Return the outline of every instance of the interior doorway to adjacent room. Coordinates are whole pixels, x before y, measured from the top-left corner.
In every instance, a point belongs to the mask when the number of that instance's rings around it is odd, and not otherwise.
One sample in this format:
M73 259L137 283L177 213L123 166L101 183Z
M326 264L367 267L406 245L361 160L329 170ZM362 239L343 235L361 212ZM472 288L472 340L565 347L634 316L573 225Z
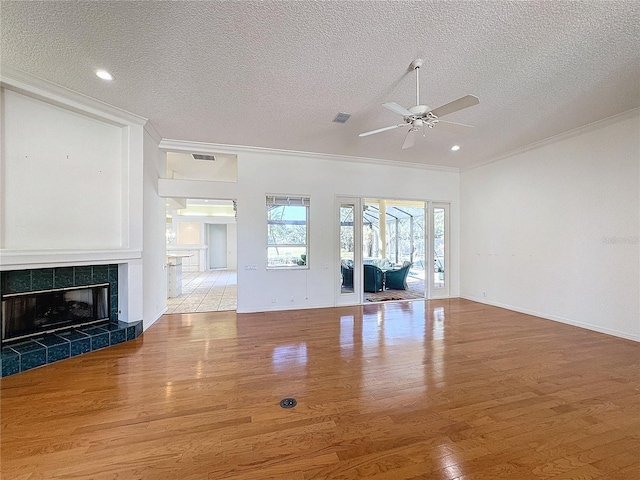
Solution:
M227 224L207 224L208 232L207 239L207 243L209 255L209 269L226 269L228 265L228 254L227 245L228 231Z
M175 199L167 199L166 232L167 239L168 291L168 313L186 313L231 310L237 310L237 248L236 203L232 200L208 199Z

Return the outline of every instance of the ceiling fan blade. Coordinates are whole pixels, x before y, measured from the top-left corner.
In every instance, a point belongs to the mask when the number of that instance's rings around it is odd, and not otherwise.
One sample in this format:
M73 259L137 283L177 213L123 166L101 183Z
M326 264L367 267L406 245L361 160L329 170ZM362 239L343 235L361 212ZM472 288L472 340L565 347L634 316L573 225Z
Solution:
M438 120L434 127L438 129L443 130L449 131L455 133L467 133L474 128L473 126L452 122L445 121L441 120Z
M394 112L404 116L411 116L412 114L410 111L398 104L394 102L389 102L382 104L382 106Z
M419 130L419 128L413 128L409 130L402 146L402 149L410 148L413 147L418 136Z
M394 125L370 131L359 134L359 137L363 137L375 134L393 129L403 126L408 125L406 124L396 124L398 125Z
M465 96L432 110L431 113L437 117L441 117L452 113L460 110L466 108L479 104L479 99L472 95L467 95Z

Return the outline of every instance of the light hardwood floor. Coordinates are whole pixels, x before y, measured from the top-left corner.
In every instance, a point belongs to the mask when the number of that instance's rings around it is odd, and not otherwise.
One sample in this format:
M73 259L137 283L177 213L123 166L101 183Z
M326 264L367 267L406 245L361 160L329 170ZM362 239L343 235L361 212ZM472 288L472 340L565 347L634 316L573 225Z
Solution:
M640 479L640 344L462 299L374 304L352 307L242 315L226 312L166 315L137 340L6 378L1 381L1 469L3 480L25 479L293 479L517 479L636 480ZM294 396L299 404L290 410L279 407L279 400Z

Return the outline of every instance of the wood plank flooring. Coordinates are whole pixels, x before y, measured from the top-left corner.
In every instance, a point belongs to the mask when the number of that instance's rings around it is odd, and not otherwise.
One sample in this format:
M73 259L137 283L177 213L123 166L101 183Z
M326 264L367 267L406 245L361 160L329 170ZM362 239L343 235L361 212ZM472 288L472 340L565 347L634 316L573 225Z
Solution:
M425 479L444 480L529 479L638 480L640 476L640 344L460 299L376 304L352 307L240 315L228 312L165 315L137 340L6 378L1 380L1 471L3 480L70 479L283 479L290 480L374 478L378 480ZM279 407L280 399L294 396L299 404L290 410Z

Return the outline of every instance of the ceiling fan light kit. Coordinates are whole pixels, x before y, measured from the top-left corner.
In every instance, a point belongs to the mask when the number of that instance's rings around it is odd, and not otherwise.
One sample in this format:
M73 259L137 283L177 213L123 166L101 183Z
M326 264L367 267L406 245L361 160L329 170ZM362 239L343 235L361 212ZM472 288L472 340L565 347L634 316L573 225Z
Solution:
M471 129L472 126L453 122L443 121L439 118L471 106L479 104L479 99L473 95L467 95L434 109L420 103L419 86L419 70L424 64L423 59L416 59L410 65L410 69L416 71L416 105L407 109L394 102L388 102L383 104L384 107L393 112L403 116L403 123L398 124L362 133L358 136L364 137L400 127L410 127L402 147L403 149L412 147L415 143L415 138L420 131L425 136L426 128L432 128L437 127L444 130L448 130L457 133L462 133Z

